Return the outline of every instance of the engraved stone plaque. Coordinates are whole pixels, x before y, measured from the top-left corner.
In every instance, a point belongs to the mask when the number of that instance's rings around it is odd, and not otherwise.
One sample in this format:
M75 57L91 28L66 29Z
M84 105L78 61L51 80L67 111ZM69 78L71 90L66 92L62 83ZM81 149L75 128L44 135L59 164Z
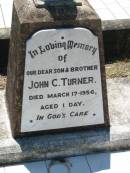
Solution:
M102 90L100 68L99 50L98 43L98 37L93 33L89 30L85 28L78 28L62 29L55 29L41 30L35 33L27 40L26 45L25 71L24 74L23 99L22 107L21 126L21 132L28 132L46 130L50 130L68 128L85 126L92 125L104 124L104 115L102 94Z

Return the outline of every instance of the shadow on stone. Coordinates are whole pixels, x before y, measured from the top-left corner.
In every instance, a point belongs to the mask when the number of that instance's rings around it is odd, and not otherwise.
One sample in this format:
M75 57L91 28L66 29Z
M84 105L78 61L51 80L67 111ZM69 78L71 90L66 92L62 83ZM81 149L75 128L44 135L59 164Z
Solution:
M110 150L110 129L108 128L102 127L98 128L94 127L96 128L92 128L75 132L65 133L61 133L57 134L57 133L41 135L26 137L15 139L16 142L19 146L24 157L23 159L25 160L29 160L50 159L58 159L62 158L75 156L79 155L83 155L88 153L101 152L105 152ZM105 165L104 169L108 169L109 167L109 158L108 155L105 161Z
M125 29L123 30L112 30L104 31L103 33L104 47L105 51L105 55L106 59L105 58L106 63L112 63L117 61L118 60L123 60L127 59L130 60L130 51L129 46L130 48L130 31L129 29Z
M96 173L97 172L101 171L105 172L104 171L106 172L108 169L108 172L110 168L111 170L111 166L110 164L111 160L111 156L110 153L100 153L102 154L97 154L89 155L87 156L87 160L91 168L91 171Z

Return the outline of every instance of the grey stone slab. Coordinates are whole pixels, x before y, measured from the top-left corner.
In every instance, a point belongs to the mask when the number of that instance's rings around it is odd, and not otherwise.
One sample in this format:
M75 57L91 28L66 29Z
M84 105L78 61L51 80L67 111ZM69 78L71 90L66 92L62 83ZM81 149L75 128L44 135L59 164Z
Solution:
M94 128L83 131L72 132L68 133L50 134L38 135L30 137L25 137L17 139L13 139L11 136L8 118L4 96L6 91L2 90L0 92L0 135L0 165L17 163L19 162L43 159L52 159L58 157L63 157L79 155L88 153L97 152L109 151L126 149L130 148L130 88L130 78L123 78L121 79L113 79L107 80L108 96L109 105L110 123L111 124L110 128Z
M47 173L47 169L45 163L46 162L40 161L39 162L25 163L19 165L9 166L5 167L5 173L30 173L28 172L33 173L39 173L44 172L42 173Z
M130 19L117 19L115 20L106 20L102 21L102 29L103 31L116 30L122 30L126 29L124 30L130 29Z
M129 159L130 155L130 151L125 151L127 152L109 153L95 154L89 155L88 154L87 159L89 166L90 164L91 172L98 173L116 173L116 172L120 173L125 172L125 173L129 173L130 169Z
M63 160L58 161L54 160L56 161L52 160L46 161L47 165L47 168L48 172L53 173L59 173L57 172L61 173L59 172L66 173L80 173L78 172L85 173L91 173L88 165L85 159L85 156L81 156L79 157L73 157L67 158Z
M112 166L110 165L111 159L111 153L107 152L109 153L94 154L91 154L86 156L86 159L90 167L91 171L92 172L96 173L94 172L106 171L111 169L110 167Z

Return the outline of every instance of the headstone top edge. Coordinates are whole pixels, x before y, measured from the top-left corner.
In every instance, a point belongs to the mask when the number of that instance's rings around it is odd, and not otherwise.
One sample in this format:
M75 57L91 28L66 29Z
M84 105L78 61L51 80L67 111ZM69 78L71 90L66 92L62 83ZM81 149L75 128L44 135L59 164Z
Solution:
M63 5L72 6L82 6L82 0L72 0L74 1L66 0L61 0L63 1L59 0L47 0L49 1L43 0L33 0L36 7L39 8L43 8L47 6L53 6L51 7L56 6L65 6Z
M24 23L32 23L32 21L35 22L46 22L46 20L51 22L56 21L53 16L52 11L51 11L47 8L36 8L36 7L33 0L22 0L24 1L18 0L14 0L14 8L16 11L18 17L21 24ZM95 11L92 7L88 2L83 0L82 6L77 6L76 9L77 13L75 18L74 19L75 21L79 21L98 20L100 19L96 12ZM64 19L64 21L69 21L69 19ZM72 21L71 18L70 20Z

